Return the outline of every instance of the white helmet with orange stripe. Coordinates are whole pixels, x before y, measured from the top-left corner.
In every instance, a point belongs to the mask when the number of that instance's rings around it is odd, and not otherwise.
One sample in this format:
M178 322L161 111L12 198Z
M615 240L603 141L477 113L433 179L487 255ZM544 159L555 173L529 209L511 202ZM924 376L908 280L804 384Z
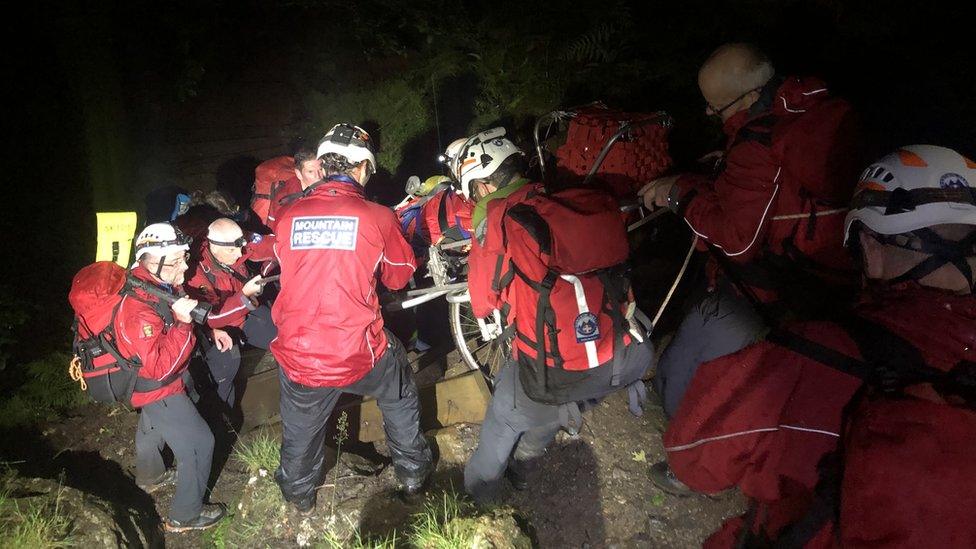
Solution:
M919 229L944 224L963 224L976 225L976 163L955 151L947 148L929 145L915 145L902 148L869 166L861 175L845 224L845 244L851 244L850 228L858 220L876 233L890 235L906 233Z
M479 133L463 141L459 140L451 143L445 152L452 176L460 184L461 192L466 198L470 198L470 182L475 180L488 178L498 170L506 160L514 155L525 155L513 142L505 137L506 131L504 127L497 127Z
M858 246L858 233L863 226L871 237L886 245L924 253L929 257L890 281L919 280L947 264L955 265L970 283L970 289L974 286L971 258L976 257L976 229L960 240L948 240L932 227L951 225L976 225L976 163L951 149L928 145L913 145L898 150L868 167L860 178L845 223L845 246Z

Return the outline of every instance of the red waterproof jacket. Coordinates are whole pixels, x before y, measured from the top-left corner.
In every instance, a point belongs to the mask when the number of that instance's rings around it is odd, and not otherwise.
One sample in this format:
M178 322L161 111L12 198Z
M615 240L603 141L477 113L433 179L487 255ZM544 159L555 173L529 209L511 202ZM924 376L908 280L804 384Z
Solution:
M416 254L426 256L429 245L437 243L446 235L458 240L470 238L472 231L472 216L474 205L461 195L453 191L449 185L442 184L439 191L437 187L431 195L410 198L394 208L405 237L413 246Z
M252 276L248 272L246 262L251 261L263 262L273 259L274 235L264 235L252 234L241 258L232 266L224 266L215 259L206 240L202 244L199 258L188 268L185 286L188 294L195 299L210 303L212 308L208 318L208 326L212 328L241 327L248 313L256 307L251 300L240 293L244 285Z
M394 214L389 208L367 201L360 186L347 176L332 176L315 186L310 194L286 208L279 220L275 252L281 267L281 290L271 311L279 335L271 344L271 351L289 379L307 386L344 387L364 377L386 350L387 342L376 287L378 269L380 281L388 288L395 290L405 286L416 268L414 255L402 235Z
M154 296L135 290L139 300L127 295L122 298L116 315L114 328L119 351L122 356L130 359L137 358L142 365L138 376L153 380L161 380L187 367L196 341L192 325L175 320L169 326L150 303L155 304L160 301ZM184 384L180 378L162 388L147 392L133 392L131 399L132 406L138 408L184 391ZM138 266L131 270L131 274L139 279L158 285L145 268Z
M817 464L826 453L835 450L843 429L842 410L862 384L860 380L786 348L765 341L700 366L663 439L669 462L677 477L697 491L712 493L736 486L758 505L759 526L772 536L807 512L818 477ZM946 371L961 360L976 360L976 297L954 295L908 283L884 289L857 307L857 314L892 331L918 348L929 365ZM852 357L861 358L856 344L842 327L828 322L807 322L790 327L791 332ZM731 547L744 523L742 518L731 519L705 545L712 547ZM884 482L902 484L901 494L915 483L899 476L888 476ZM938 398L930 386L908 388L911 394ZM909 446L902 453L928 453L926 445ZM948 454L926 455L924 462L943 460ZM831 536L823 535L807 544L829 543ZM889 514L887 521L914 520ZM953 468L960 464L942 461L942 468ZM872 475L876 481L885 476L882 469ZM897 445L908 443L904 438Z
M472 232L471 219L474 205L462 196L452 190L448 189L437 194L423 205L422 218L430 244L437 244L444 236L446 231L456 228L458 238L463 239L469 238Z
M821 277L835 282L851 270L849 256L843 248L843 223L862 162L856 121L849 103L831 96L823 82L812 78L789 77L769 83L754 106L729 118L723 128L728 137L723 163L715 176L683 175L676 183L682 202L681 213L692 230L705 242L714 246L742 271L740 277L764 303L778 301L782 283L764 262L771 256L785 257L815 269Z

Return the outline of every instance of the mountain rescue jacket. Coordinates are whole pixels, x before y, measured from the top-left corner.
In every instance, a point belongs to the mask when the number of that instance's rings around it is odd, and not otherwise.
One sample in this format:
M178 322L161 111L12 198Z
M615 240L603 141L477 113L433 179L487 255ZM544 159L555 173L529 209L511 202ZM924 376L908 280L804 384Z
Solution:
M157 381L176 376L188 366L196 341L191 324L174 319L170 307L154 296L136 289L137 300L130 295L123 296L116 314L114 327L118 349L122 356L129 359L137 358L141 365L138 376ZM183 380L177 377L174 381L158 389L147 392L133 392L131 399L132 406L138 408L184 391ZM161 287L143 266L137 266L130 271L132 276ZM181 288L175 288L176 294Z
M333 175L311 187L307 196L289 206L279 219L275 252L281 267L281 290L272 308L272 316L278 329L278 338L271 343L271 350L288 379L306 386L343 387L355 382L367 374L387 350L387 339L376 289L377 277L389 289L396 290L405 286L416 269L414 254L403 237L395 215L389 208L366 200L361 186L349 177Z
M243 286L251 278L246 261L264 262L273 259L273 251L274 235L251 234L249 242L245 247L242 255L234 265L226 266L217 261L211 252L208 242L204 240L199 257L188 270L185 286L188 294L195 299L208 302L212 305L207 324L210 328L242 327L248 313L256 307L255 303L242 293Z
M713 176L683 175L678 179L672 192L678 199L678 212L701 239L702 249L710 245L723 257L723 268L734 267L745 284L751 288L761 302L777 302L789 275L779 275L766 261L785 258L829 281L846 282L851 269L849 257L842 246L844 220L861 165L857 125L850 103L831 96L823 82L812 78L791 77L772 81L762 90L760 98L752 107L729 118L722 127L728 138L724 159Z
M700 366L663 439L668 461L678 478L697 491L712 493L736 486L759 507L755 517L733 518L706 542L706 547L732 547L745 523L775 539L783 527L806 515L818 478L818 465L822 457L835 450L843 432L844 408L862 385L862 380L772 341L764 341ZM855 309L857 315L908 341L919 350L927 365L947 372L963 360L976 361L976 296L961 296L905 282L869 296ZM863 358L855 341L844 327L834 322L805 322L787 328L795 335L852 358ZM930 384L910 386L903 393L909 397L932 402L944 402ZM942 463L942 469L953 469L953 463ZM905 477L889 480L905 484ZM906 516L890 520L910 520Z

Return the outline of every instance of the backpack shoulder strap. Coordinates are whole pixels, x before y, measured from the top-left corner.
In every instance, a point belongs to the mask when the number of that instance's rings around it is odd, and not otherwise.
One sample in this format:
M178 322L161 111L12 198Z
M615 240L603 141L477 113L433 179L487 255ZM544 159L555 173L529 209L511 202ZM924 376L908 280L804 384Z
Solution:
M442 236L451 228L448 220L447 209L449 196L445 193L441 198L438 209L438 223Z

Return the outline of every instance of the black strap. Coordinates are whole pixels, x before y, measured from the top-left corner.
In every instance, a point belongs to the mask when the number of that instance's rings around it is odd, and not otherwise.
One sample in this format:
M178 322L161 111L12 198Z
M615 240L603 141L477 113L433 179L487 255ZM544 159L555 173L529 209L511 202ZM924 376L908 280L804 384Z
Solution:
M438 209L438 222L441 234L445 234L450 228L450 226L447 215L448 194L443 194L440 201Z
M888 282L895 283L910 280L918 280L947 264L955 266L968 282L971 290L976 289L976 282L973 278L973 272L969 264L968 260L976 250L976 230L960 241L954 241L946 240L929 228L921 228L911 232L918 240L920 246L915 248L900 242L898 235L881 235L873 234L874 238L882 243L910 250L931 254L929 257L902 274Z
M614 330L613 339L613 356L611 376L611 386L616 386L620 384L620 377L622 373L624 349L623 337L628 330L627 320L620 308L628 304L629 286L629 277L619 271L621 269L608 269L595 272L605 289L601 306L602 311L611 318Z
M492 288L495 292L499 292L510 284L515 275L511 262L509 262L510 267L503 275L502 270L505 263L505 258L503 255L499 255L496 260L495 270L492 279Z
M523 227L528 234L535 240L539 248L540 253L551 255L551 242L552 244L551 231L549 225L541 215L533 208L525 204L514 204L504 214Z
M919 206L934 203L954 203L976 205L976 189L964 187L960 188L924 188L908 190L900 187L891 191L867 189L860 191L853 197L851 209L855 210L870 207L885 207L884 215L891 215L913 211Z
M864 359L857 359L783 329L773 329L767 336L767 340L815 361L862 380L868 385L889 394L898 393L908 386L921 383L930 383L941 395L961 397L969 408L976 405L976 364L964 360L947 372L927 365L918 348L885 327L857 316L848 315L837 321L855 342Z

